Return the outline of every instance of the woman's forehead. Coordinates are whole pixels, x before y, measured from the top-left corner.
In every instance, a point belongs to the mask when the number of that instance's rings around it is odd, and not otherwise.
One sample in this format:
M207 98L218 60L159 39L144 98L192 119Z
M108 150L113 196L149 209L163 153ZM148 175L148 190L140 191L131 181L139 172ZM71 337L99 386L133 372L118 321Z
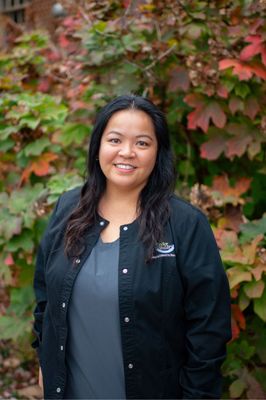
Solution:
M132 110L122 110L117 112L112 115L107 124L105 129L105 133L111 131L115 131L123 134L129 131L129 130L134 131L138 134L145 134L150 133L148 134L154 133L154 127L153 122L151 118L148 114L140 110Z

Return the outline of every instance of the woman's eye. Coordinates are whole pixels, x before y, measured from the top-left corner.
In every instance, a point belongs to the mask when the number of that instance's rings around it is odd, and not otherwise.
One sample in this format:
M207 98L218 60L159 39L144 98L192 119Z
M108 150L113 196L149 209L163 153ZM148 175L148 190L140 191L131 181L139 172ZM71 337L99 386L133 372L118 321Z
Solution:
M112 138L108 141L111 143L117 144L120 143L120 139L116 138Z
M147 147L148 145L148 143L144 141L138 141L137 144L142 147Z

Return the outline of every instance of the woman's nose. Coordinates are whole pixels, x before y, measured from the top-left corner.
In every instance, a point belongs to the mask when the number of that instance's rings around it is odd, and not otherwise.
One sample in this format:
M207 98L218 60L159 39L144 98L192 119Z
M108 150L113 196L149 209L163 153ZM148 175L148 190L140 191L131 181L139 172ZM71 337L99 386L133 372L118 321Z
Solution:
M119 156L120 155L124 157L133 157L135 156L135 152L132 145L130 144L125 144L120 148L119 152Z

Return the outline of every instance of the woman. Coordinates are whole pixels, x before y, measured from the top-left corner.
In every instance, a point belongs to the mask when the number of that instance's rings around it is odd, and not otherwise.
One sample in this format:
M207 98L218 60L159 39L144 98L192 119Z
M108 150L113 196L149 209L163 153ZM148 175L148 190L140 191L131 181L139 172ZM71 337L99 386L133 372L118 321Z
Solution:
M42 372L45 398L114 398L118 399L193 398L219 398L221 391L220 367L226 355L225 345L230 338L230 299L227 281L212 232L204 215L197 209L173 195L175 177L166 121L162 113L147 99L134 95L118 97L105 106L99 114L92 134L88 156L88 177L83 187L63 194L58 201L39 249L34 282L37 301L34 329L38 338L35 342Z

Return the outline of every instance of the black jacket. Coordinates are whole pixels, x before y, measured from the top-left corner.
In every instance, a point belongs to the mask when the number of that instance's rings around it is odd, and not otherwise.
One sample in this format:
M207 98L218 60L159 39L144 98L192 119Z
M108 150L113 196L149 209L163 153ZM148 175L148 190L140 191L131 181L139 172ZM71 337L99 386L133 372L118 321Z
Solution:
M221 382L220 367L226 355L226 342L231 338L230 319L230 298L227 279L221 262L217 246L207 219L198 209L174 196L170 198L171 216L165 227L163 240L154 251L152 263L144 264L144 248L138 237L138 221L120 227L119 282L119 306L123 357L124 361L126 396L131 399L182 398L218 398L221 393ZM98 239L100 232L109 222L100 218L86 236L86 249L81 258L77 258L71 263L63 254L63 238L67 217L78 201L81 192L79 188L63 194L58 201L38 251L34 282L37 304L34 314L35 318L34 328L37 338L33 345L37 350L44 380L44 398L63 399L67 375L65 360L65 352L67 345L67 312L75 279L82 266Z

